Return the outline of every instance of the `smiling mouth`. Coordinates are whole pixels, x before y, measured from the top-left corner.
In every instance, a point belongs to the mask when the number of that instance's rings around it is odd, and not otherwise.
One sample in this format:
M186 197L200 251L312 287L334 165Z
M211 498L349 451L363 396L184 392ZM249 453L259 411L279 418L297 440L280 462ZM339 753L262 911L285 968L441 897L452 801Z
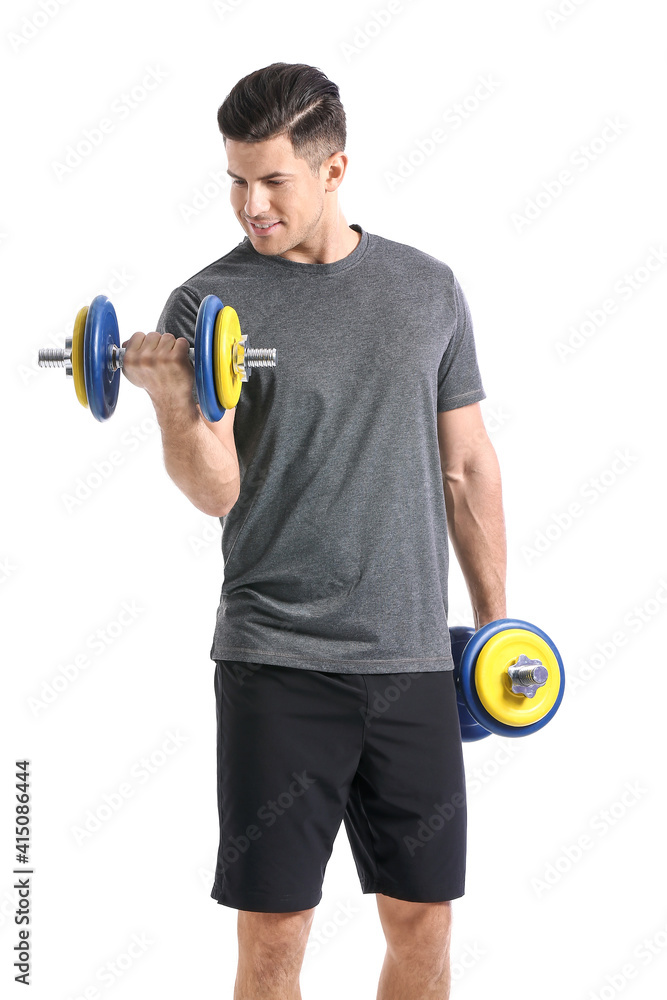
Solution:
M254 234L261 236L270 235L275 231L280 224L280 220L273 223L268 223L256 224L249 220L246 220Z

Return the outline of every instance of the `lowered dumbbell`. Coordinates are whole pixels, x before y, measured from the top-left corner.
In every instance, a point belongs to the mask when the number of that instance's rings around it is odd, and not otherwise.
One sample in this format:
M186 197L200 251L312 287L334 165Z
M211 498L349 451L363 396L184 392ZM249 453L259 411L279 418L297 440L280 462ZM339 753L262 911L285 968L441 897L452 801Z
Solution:
M540 629L526 621L511 619L501 619L489 623L476 631L471 627L451 626L450 633L461 736L464 742L476 741L491 734L513 737L529 735L547 724L557 711L564 693L565 675L561 657L553 641Z
M213 422L221 419L227 409L235 407L239 399L242 382L248 381L253 367L276 367L276 348L250 348L247 335L241 335L238 315L232 307L224 305L217 296L210 294L203 299L198 311L194 337L195 345L188 353L194 365L198 401L205 419ZM119 327L114 307L105 295L97 295L89 306L80 309L74 323L73 336L66 339L64 349L45 348L39 350L38 364L42 367L66 367L66 375L72 375L77 399L99 422L108 419L115 410L119 391L120 375L125 349L120 347Z

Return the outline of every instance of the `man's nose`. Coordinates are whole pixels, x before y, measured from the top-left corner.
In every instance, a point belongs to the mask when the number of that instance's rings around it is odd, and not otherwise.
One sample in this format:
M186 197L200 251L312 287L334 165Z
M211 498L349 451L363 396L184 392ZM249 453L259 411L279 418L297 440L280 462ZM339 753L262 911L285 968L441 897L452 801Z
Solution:
M268 214L270 207L270 203L266 193L259 189L249 187L244 209L247 216L253 220L264 217Z

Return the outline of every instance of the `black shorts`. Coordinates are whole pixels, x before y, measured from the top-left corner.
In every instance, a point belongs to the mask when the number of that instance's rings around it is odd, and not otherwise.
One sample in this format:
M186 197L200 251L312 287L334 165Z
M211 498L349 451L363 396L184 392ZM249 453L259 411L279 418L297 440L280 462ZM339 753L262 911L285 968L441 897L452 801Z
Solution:
M220 839L212 897L222 904L239 909L266 912L287 912L315 907L321 899L325 869L343 819L363 893L382 893L398 899L428 902L450 900L464 895L467 815L464 767L453 671L382 674L348 674L227 660L215 662L215 684L217 723L217 781Z

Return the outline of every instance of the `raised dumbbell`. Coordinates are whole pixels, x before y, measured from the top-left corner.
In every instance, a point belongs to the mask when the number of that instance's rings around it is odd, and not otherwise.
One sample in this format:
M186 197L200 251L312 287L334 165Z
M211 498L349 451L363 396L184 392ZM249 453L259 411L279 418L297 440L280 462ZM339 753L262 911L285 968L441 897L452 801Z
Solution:
M203 299L198 311L194 337L195 345L188 353L194 365L198 401L204 418L212 422L220 420L227 409L235 407L239 399L242 382L247 382L253 367L276 367L276 348L250 348L247 335L242 336L237 312L231 307L225 306L217 296L210 294ZM120 347L119 327L114 307L105 295L97 295L89 306L78 311L72 337L66 339L64 349L45 348L39 350L38 364L42 367L65 367L67 375L72 376L77 399L99 422L108 419L115 410L119 391L120 375L125 349Z
M514 619L501 619L489 623L476 631L471 627L451 626L450 633L461 736L464 742L476 741L492 734L514 737L529 735L547 724L557 711L564 693L565 675L561 657L553 641L540 629L528 622Z

